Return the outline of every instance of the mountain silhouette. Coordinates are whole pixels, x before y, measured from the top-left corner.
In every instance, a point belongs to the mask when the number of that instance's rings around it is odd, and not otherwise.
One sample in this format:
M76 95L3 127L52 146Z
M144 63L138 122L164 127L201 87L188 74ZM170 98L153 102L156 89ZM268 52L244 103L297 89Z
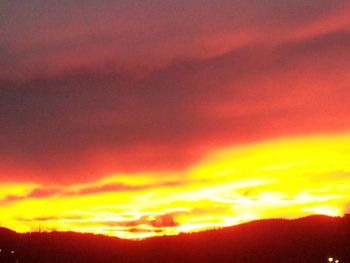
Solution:
M317 263L328 262L329 256L338 259L340 263L350 262L350 217L309 216L304 218L292 220L279 219L261 220L216 230L211 230L195 233L189 233L172 236L155 237L139 241L126 240L99 235L64 232L18 234L8 229L0 228L0 262L39 263L87 263L112 262L131 263L135 262L160 263L184 262L199 263L229 262L234 263L244 262L249 263L273 263L277 262L290 263L300 263L304 262Z

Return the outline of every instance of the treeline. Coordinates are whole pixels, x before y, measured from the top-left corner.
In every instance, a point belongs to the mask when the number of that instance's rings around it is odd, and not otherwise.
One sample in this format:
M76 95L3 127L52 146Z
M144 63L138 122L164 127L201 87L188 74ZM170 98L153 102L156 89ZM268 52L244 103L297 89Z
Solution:
M17 234L8 230L0 229L0 262L10 263L14 262L25 263L92 263L107 262L130 263L138 262L157 263L187 263L217 263L234 262L257 263L299 263L303 262L314 263L328 262L329 257L338 258L340 263L350 261L350 218L333 218L322 216L312 216L296 220L262 220L222 229L189 234L152 238L141 241L132 241L98 235L59 232L43 233Z

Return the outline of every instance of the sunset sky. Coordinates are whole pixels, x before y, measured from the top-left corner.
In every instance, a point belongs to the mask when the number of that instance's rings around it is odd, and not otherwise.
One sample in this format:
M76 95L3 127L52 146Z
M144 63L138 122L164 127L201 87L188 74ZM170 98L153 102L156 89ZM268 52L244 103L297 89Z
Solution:
M126 238L137 238L223 227L263 218L296 218L313 214L341 216L350 210L350 2L345 0L217 0L117 0L1 0L0 5L0 225L20 232L57 230L99 233Z

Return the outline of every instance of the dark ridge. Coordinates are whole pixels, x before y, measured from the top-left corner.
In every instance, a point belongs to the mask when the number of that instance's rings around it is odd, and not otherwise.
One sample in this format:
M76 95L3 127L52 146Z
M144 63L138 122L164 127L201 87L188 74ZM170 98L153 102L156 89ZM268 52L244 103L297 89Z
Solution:
M322 216L311 216L294 220L277 219L261 220L216 230L210 230L197 233L188 233L175 236L156 237L140 241L133 241L99 235L65 232L16 234L12 231L0 228L0 262L37 263L87 263L111 262L130 263L136 262L159 263L185 262L192 263L242 262L249 263L295 263L305 262L312 263L328 262L328 256L338 259L340 263L350 262L350 217L336 218Z
M16 232L6 228L0 227L0 234L4 234L2 233L7 234L15 234Z

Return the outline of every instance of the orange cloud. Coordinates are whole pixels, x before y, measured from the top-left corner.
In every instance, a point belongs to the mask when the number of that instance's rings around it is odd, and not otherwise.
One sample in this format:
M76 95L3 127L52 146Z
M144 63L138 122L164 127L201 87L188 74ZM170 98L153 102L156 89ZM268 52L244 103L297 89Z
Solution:
M348 191L350 167L348 162L350 139L349 134L335 134L333 135L318 135L303 137L289 137L249 144L243 144L212 151L207 157L180 174L166 174L162 176L155 174L132 174L107 176L102 180L84 184L66 186L59 195L32 195L39 192L37 184L27 188L19 184L13 187L25 189L23 197L11 200L1 205L2 225L20 231L31 231L39 228L47 230L53 229L100 233L129 238L139 238L156 235L195 231L216 227L228 226L255 219L277 217L293 218L313 214L322 214L334 216L342 215L346 210L349 202ZM114 188L106 187L106 183L112 186L127 183L133 187ZM1 195L7 197L6 191L13 192L4 188ZM47 189L56 189L48 184ZM179 183L172 183L175 177ZM75 192L79 195L66 195ZM100 189L92 192L88 189ZM149 187L142 187L146 182Z

